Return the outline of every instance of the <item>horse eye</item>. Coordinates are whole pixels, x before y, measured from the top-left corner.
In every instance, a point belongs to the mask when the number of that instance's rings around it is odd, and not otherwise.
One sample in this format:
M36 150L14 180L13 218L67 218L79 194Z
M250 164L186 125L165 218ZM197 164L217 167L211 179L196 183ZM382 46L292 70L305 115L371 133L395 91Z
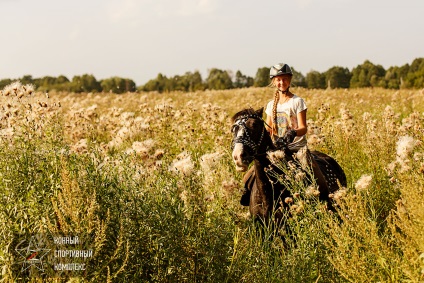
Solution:
M240 129L240 125L234 125L232 129L231 130L234 134L238 132Z
M232 133L236 133L239 129L239 125L233 125L231 131Z

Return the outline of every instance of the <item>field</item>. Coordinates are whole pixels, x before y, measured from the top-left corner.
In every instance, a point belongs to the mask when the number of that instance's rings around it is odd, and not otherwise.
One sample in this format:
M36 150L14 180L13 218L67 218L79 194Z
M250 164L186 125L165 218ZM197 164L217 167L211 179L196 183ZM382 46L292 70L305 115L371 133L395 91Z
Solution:
M346 172L349 184L336 195L338 215L327 212L313 196L303 196L294 202L299 211L287 224L294 231L286 247L272 229L256 230L247 208L239 205L242 188L242 174L235 171L231 155L230 117L238 111L246 107L261 108L274 96L271 88L255 88L189 93L143 93L109 94L37 93L30 87L15 83L2 90L0 102L0 282L14 282L20 279L32 282L424 282L424 127L424 90L351 89L347 90L309 90L295 87L292 91L305 99L308 106L309 147L329 154L339 162ZM80 256L62 259L85 265L85 270L56 271L52 264L59 262L52 251L44 256L42 246L38 245L22 258L18 248L20 239L28 239L37 235L47 238L51 235L73 238L62 249L86 251Z

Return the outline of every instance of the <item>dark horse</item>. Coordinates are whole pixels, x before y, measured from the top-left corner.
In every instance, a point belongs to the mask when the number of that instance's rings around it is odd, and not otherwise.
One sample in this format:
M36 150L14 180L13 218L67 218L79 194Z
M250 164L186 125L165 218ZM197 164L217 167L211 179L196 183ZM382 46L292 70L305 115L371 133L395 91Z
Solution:
M287 210L279 209L282 205L286 208L288 207L284 200L292 195L290 190L286 188L284 184L278 180L275 174L273 175L266 172L271 170L280 174L284 174L284 172L278 169L269 159L267 153L272 152L277 150L268 132L265 128L265 123L262 118L263 112L263 108L256 111L252 109L245 109L235 114L232 119L232 125L231 132L233 133L232 148L232 156L236 166L237 171L243 172L247 171L249 165L253 160L254 164L254 178L249 186L251 190L249 209L253 218L259 219L268 224L272 214L279 223ZM331 157L323 153L316 151L311 151L311 154L319 166L328 184L329 190L325 195L320 192L320 199L326 201L331 202L328 193L332 193L341 188L339 186L346 187L346 176L339 164ZM289 150L287 146L278 149L284 152L283 156L286 162L294 161L293 153Z

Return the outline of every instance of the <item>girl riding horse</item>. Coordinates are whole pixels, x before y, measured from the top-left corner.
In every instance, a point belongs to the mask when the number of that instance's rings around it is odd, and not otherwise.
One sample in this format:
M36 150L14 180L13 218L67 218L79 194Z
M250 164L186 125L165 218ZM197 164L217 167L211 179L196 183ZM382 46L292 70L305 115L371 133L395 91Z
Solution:
M328 200L330 191L329 186L319 166L306 147L307 145L306 135L307 131L307 118L306 120L307 107L305 101L300 97L294 94L290 90L290 86L293 75L293 73L288 64L280 63L271 67L270 72L271 85L276 88L273 100L269 101L265 111L267 115L266 120L266 129L270 134L274 143L277 148L284 144L288 146L289 150L293 153L297 152L302 148L306 149L306 159L313 172L320 194L320 200ZM253 167L245 174L243 179L244 185L244 191L240 201L241 205L245 206L249 206L251 189L251 185L255 177L255 171Z

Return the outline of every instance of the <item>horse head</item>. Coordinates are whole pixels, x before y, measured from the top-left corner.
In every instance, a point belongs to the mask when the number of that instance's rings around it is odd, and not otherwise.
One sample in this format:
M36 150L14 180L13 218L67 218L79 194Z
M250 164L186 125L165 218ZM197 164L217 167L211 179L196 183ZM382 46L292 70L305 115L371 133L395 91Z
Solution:
M268 149L273 148L273 144L270 136L268 132L265 128L265 123L262 118L263 112L263 108L256 110L250 109L245 109L235 114L232 118L232 124L231 131L233 135L232 144L232 155L237 171L244 172L248 169L249 164L259 155L265 155Z

